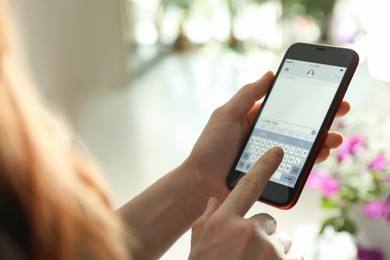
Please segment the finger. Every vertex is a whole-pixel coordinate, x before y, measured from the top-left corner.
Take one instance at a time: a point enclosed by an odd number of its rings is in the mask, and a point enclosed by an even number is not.
[[[285,237],[280,237],[279,235],[280,231],[269,236],[268,237],[269,240],[272,244],[278,254],[281,255],[285,256],[285,255],[288,251],[290,249],[292,242],[288,238],[286,234]]]
[[[260,79],[253,83],[248,84],[239,90],[226,105],[226,106],[230,107],[230,110],[235,118],[242,119],[255,104],[259,100],[264,96],[270,85],[274,77],[273,72],[269,71]]]
[[[284,260],[304,260],[304,258],[300,255],[297,253],[289,253],[285,256]]]
[[[341,103],[339,108],[336,114],[337,117],[340,117],[346,115],[351,110],[351,106],[349,102],[345,100],[344,99]]]
[[[264,231],[257,229],[257,234],[263,241],[267,241],[270,246],[271,246],[273,250],[272,249],[274,255],[279,256],[278,258],[271,258],[274,259],[284,259],[285,254],[285,250],[281,240],[276,236],[276,233],[269,235],[265,234]],[[269,258],[263,258],[266,259],[271,259]]]
[[[324,146],[329,148],[332,149],[338,148],[341,144],[342,145],[344,139],[342,134],[338,132],[329,132],[327,135],[324,145]]]
[[[246,116],[250,126],[251,124],[252,126],[253,121],[254,121],[259,110],[262,104],[262,102],[256,102],[255,104],[250,110],[247,114]]]
[[[267,152],[261,157],[247,174],[243,176],[236,186],[221,206],[220,210],[223,210],[235,213],[243,217],[249,209],[260,196],[268,180],[278,167],[283,157],[283,151],[280,147],[275,147]]]
[[[269,235],[275,232],[276,231],[277,221],[270,215],[266,213],[259,213],[261,214],[257,214],[251,217],[249,220],[254,222],[256,226],[256,228],[261,229],[267,234]]]
[[[315,163],[318,164],[324,162],[330,155],[330,149],[325,147],[323,148],[322,148],[319,154],[316,159]]]
[[[290,249],[291,248],[292,242],[289,235],[285,232],[282,231],[278,231],[278,232],[274,234],[279,240],[284,250],[284,253],[287,253]]]
[[[213,197],[210,197],[206,206],[206,208],[204,212],[201,217],[200,217],[193,223],[192,228],[194,230],[196,230],[199,226],[203,226],[214,213],[218,208],[219,208],[220,204],[219,200]]]
[[[199,240],[201,236],[204,226],[215,211],[219,208],[220,204],[219,200],[215,198],[211,197],[208,202],[205,210],[202,216],[200,217],[193,223],[192,228],[192,233],[191,244],[196,244]]]
[[[326,139],[324,144],[319,154],[318,155],[316,160],[315,163],[320,163],[324,161],[329,157],[331,150],[331,149],[335,149],[339,147],[343,142],[343,135],[337,132],[329,132]]]

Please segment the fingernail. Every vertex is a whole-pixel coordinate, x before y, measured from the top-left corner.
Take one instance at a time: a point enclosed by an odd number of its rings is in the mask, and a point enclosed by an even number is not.
[[[284,249],[286,250],[284,251],[288,251],[290,248],[292,244],[290,237],[287,233],[282,231],[278,231],[276,235],[280,240]]]
[[[283,150],[279,147],[275,147],[270,150],[270,151],[272,154],[274,156],[278,158],[283,158],[284,154]]]
[[[285,240],[287,241],[282,241],[282,245],[286,253],[291,247],[292,245],[292,242],[289,240]]]
[[[270,233],[275,231],[276,227],[276,220],[269,220],[271,221],[267,221],[265,224],[265,229],[267,234],[271,234]]]
[[[267,71],[262,77],[255,81],[255,83],[256,83],[262,80],[267,77],[269,77],[274,74],[273,73],[272,71]]]
[[[263,78],[273,75],[273,72],[272,71],[268,71],[261,77]]]

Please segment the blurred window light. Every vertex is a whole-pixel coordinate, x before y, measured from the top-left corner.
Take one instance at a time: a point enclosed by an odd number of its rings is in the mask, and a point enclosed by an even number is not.
[[[390,17],[388,13],[390,6],[389,0],[373,0],[369,1],[363,0],[341,0],[337,6],[335,16],[336,16],[334,30],[334,39],[336,43],[348,44],[352,44],[359,53],[362,61],[366,59],[369,71],[372,77],[381,81],[390,82],[390,66],[387,66],[390,56],[390,52],[387,47],[390,46],[390,36],[387,31],[386,25],[390,24]]]
[[[197,44],[205,43],[211,39],[212,37],[212,33],[211,29],[207,20],[201,17],[193,17],[186,23],[184,31],[192,43]]]
[[[369,70],[372,76],[377,79],[386,82],[390,82],[390,68],[389,64],[390,58],[390,52],[389,48],[390,44],[390,35],[387,28],[390,23],[390,16],[388,12],[390,6],[390,2],[387,0],[370,0],[370,7],[366,11],[369,16],[367,27],[368,45],[368,56],[367,58]]]
[[[356,37],[359,32],[360,28],[359,21],[356,15],[354,14],[342,12],[338,13],[336,11],[333,20],[331,36],[333,42],[338,43],[344,44],[353,43],[356,39]]]
[[[288,28],[290,30],[283,32],[287,34],[290,39],[291,42],[303,41],[306,42],[317,42],[321,34],[321,31],[318,25],[313,18],[306,16],[299,16],[289,22],[291,23],[290,24]]]
[[[130,7],[131,5],[131,19],[133,22],[133,36],[136,44],[143,45],[149,45],[156,44],[159,38],[159,34],[156,25],[156,16],[160,4],[160,0],[127,0]]]
[[[259,4],[246,4],[240,11],[235,23],[234,27],[234,31],[237,38],[241,40],[253,40],[261,45],[274,49],[280,47],[282,43],[282,39],[278,22],[280,15],[280,5],[275,1]]]
[[[210,17],[210,26],[212,30],[213,37],[217,40],[221,41],[222,42],[226,41],[229,37],[230,29],[229,22],[230,24],[230,19],[229,14],[227,10],[223,5],[219,5],[214,7],[212,15]]]
[[[209,12],[208,14],[207,10],[212,7],[207,5],[207,4],[200,1],[193,1],[191,9],[189,10],[189,14],[185,22],[184,27],[184,33],[193,44],[203,44],[208,42],[212,37],[212,30],[209,17]]]
[[[390,53],[389,49],[390,43],[390,35],[387,31],[386,26],[390,24],[390,17],[388,13],[390,6],[390,1],[386,0],[373,0],[369,1],[363,0],[339,0],[336,6],[333,18],[332,35],[332,40],[335,44],[348,45],[358,51],[361,62],[366,61],[371,76],[376,79],[381,81],[390,82],[390,66],[387,65],[390,58]]]
[[[182,18],[182,14],[179,12],[181,11],[176,8],[166,8],[168,9],[164,10],[164,14],[161,18],[159,22],[159,29],[160,39],[161,43],[166,44],[173,44],[180,30],[180,22]]]
[[[360,58],[360,62],[366,62],[367,56],[367,17],[366,10],[369,4],[367,0],[338,0],[334,8],[329,35],[330,41],[333,44],[344,46],[354,49],[359,53]]]
[[[134,33],[134,37],[137,43],[143,45],[149,45],[156,44],[159,38],[159,35],[155,25],[153,21],[147,20],[143,20],[145,21],[139,21],[135,24]]]

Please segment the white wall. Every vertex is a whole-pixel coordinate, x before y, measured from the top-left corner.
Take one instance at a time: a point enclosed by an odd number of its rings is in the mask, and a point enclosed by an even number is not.
[[[22,48],[26,49],[27,59],[38,85],[49,99],[60,109],[65,109],[67,113],[74,113],[78,106],[86,97],[92,93],[122,86],[126,84],[127,76],[126,61],[127,61],[124,37],[124,3],[120,0],[17,0],[12,0],[10,8],[13,12],[18,30],[22,32]]]

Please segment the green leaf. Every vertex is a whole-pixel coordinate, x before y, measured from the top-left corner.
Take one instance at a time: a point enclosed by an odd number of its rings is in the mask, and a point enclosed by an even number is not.
[[[322,235],[325,229],[329,226],[333,227],[335,230],[335,219],[336,221],[337,217],[332,217],[327,219],[326,219],[321,226],[319,233],[321,235]]]
[[[358,230],[356,225],[354,221],[348,217],[344,215],[345,216],[338,216],[329,218],[324,221],[320,229],[319,234],[322,235],[325,229],[330,226],[331,227],[337,232],[347,232],[354,236],[356,235]]]
[[[345,231],[353,235],[356,235],[357,233],[357,227],[354,221],[350,218],[346,216],[345,216],[343,225],[340,227],[340,231],[338,232]]]
[[[325,197],[323,197],[321,203],[321,207],[325,209],[332,209],[336,208],[337,204],[335,200],[331,198]]]

